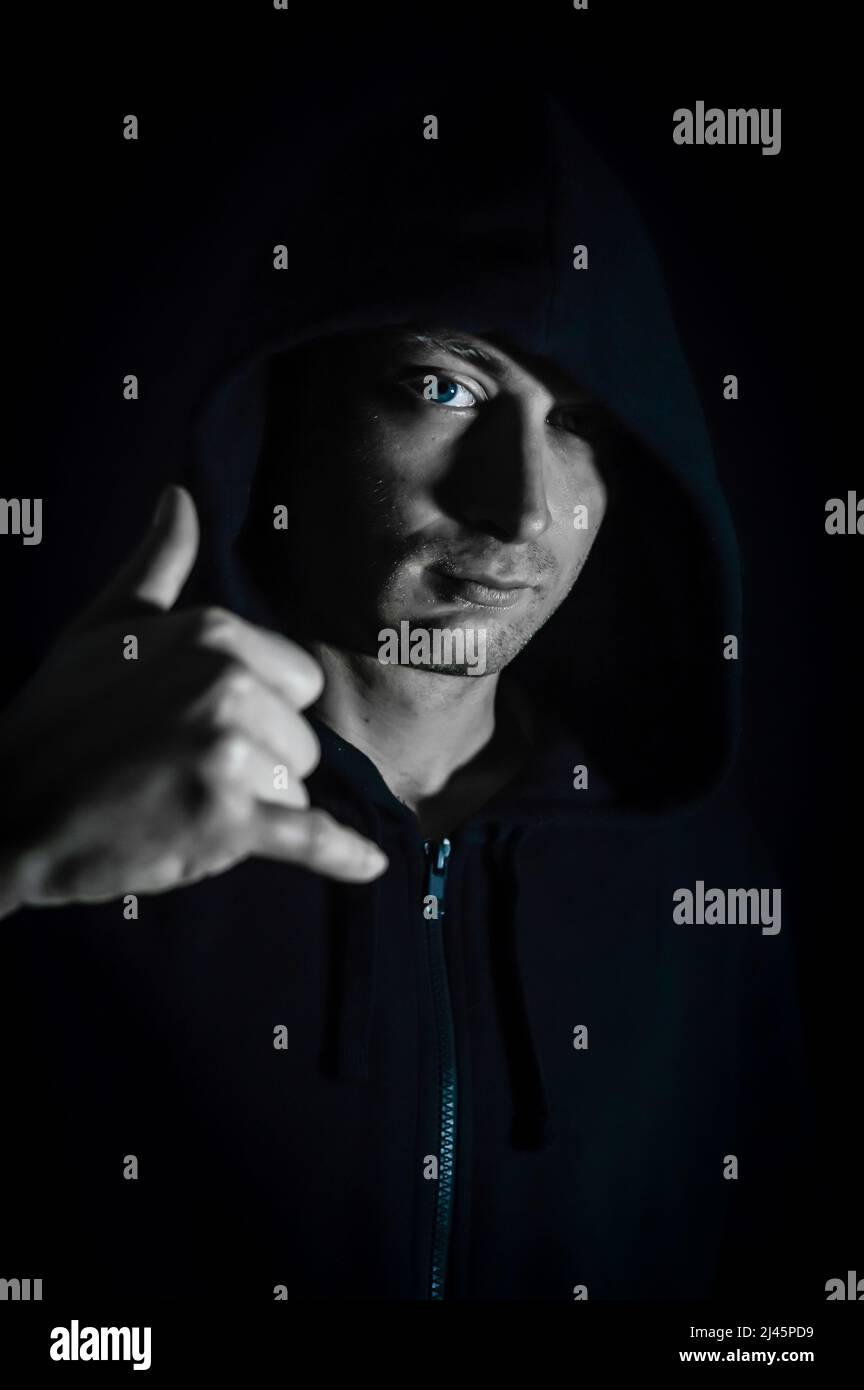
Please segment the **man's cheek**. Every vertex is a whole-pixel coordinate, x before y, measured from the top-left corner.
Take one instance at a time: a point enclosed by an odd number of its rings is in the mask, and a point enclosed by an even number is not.
[[[596,527],[593,531],[577,529],[572,526],[561,548],[556,548],[557,574],[555,582],[550,593],[550,602],[557,604],[564,598],[577,579],[588,557],[596,532]]]

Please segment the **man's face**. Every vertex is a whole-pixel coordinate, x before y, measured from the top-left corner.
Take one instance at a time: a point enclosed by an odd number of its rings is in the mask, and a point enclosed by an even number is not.
[[[267,506],[287,504],[288,529],[270,581],[277,603],[283,594],[308,634],[352,651],[379,653],[381,629],[466,629],[484,630],[485,671],[502,670],[563,601],[583,566],[605,512],[607,495],[592,445],[598,414],[588,397],[554,367],[504,349],[497,337],[393,329],[320,341],[276,381],[278,416],[285,421],[265,485]],[[444,663],[431,668],[463,675],[465,669]]]

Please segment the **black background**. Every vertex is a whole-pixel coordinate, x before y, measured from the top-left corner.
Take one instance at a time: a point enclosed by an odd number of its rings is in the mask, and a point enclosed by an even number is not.
[[[291,6],[287,15],[258,0],[221,7],[115,7],[109,12],[40,7],[10,32],[9,71],[18,77],[5,119],[7,405],[14,421],[3,454],[0,495],[44,498],[44,539],[38,547],[0,538],[7,696],[26,675],[54,634],[120,562],[145,526],[161,483],[182,476],[191,409],[209,376],[225,359],[233,326],[224,299],[233,247],[278,241],[279,133],[296,107],[323,106],[350,87],[358,101],[388,78],[413,84],[419,120],[454,83],[468,88],[479,70],[500,76],[500,103],[525,86],[554,92],[568,105],[639,203],[660,254],[687,353],[700,388],[743,553],[746,621],[741,646],[746,703],[741,775],[747,801],[779,863],[790,930],[794,930],[810,1045],[822,1104],[820,1147],[829,1213],[824,1234],[826,1277],[864,1270],[864,1247],[854,1229],[860,1065],[859,887],[860,707],[851,681],[860,625],[857,590],[864,540],[825,534],[825,501],[864,487],[858,418],[860,356],[853,301],[860,260],[853,217],[860,153],[853,99],[857,84],[843,69],[851,38],[831,8],[743,4],[672,6],[601,3],[449,8]],[[751,147],[677,147],[672,140],[672,111],[702,99],[708,105],[782,108],[782,151],[772,158]],[[143,384],[139,403],[122,401],[122,377],[133,371]],[[723,376],[738,375],[740,400],[723,401]],[[122,118],[137,114],[142,138],[122,139]],[[363,208],[346,209],[345,239]]]

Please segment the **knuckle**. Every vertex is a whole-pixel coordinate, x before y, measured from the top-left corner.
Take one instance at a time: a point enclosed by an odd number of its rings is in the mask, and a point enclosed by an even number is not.
[[[334,821],[328,813],[315,808],[307,814],[304,821],[304,850],[313,861],[323,854],[330,839]]]
[[[307,657],[307,663],[304,667],[304,673],[309,689],[309,698],[314,702],[321,694],[325,685],[325,679],[323,671],[320,665],[304,653]]]
[[[199,645],[207,647],[221,647],[235,626],[233,616],[228,610],[215,606],[207,606],[193,611],[192,616],[195,639]]]
[[[210,786],[217,785],[225,781],[233,781],[247,764],[251,751],[251,744],[243,733],[235,729],[214,728],[204,740],[197,761],[197,774]]]
[[[231,721],[236,715],[238,709],[248,698],[254,688],[255,682],[253,675],[240,661],[230,657],[226,657],[219,673],[209,690],[208,715],[213,722],[221,726]]]
[[[187,872],[187,863],[181,854],[167,851],[151,864],[147,872],[147,887],[145,891],[159,891],[174,885],[181,881]]]
[[[315,702],[321,694],[325,685],[325,678],[322,668],[303,649],[298,649],[299,655],[295,662],[295,668],[298,678],[298,684],[301,690],[302,707]]]
[[[314,701],[322,693],[325,683],[324,672],[318,661],[302,646],[292,639],[278,636],[279,647],[284,659],[285,667],[290,670],[298,697],[302,702],[301,708]]]
[[[307,777],[317,766],[321,758],[321,748],[319,740],[310,726],[306,725],[303,729],[296,757],[298,773],[303,777]]]

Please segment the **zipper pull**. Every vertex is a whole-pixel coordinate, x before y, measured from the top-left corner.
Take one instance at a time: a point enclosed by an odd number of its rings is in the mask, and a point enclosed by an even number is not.
[[[444,838],[439,843],[429,840],[424,842],[424,847],[428,860],[428,866],[426,890],[426,898],[434,896],[437,906],[433,918],[440,919],[444,914],[444,900],[448,862],[452,847],[450,839]],[[428,906],[424,901],[424,915],[429,921]]]

